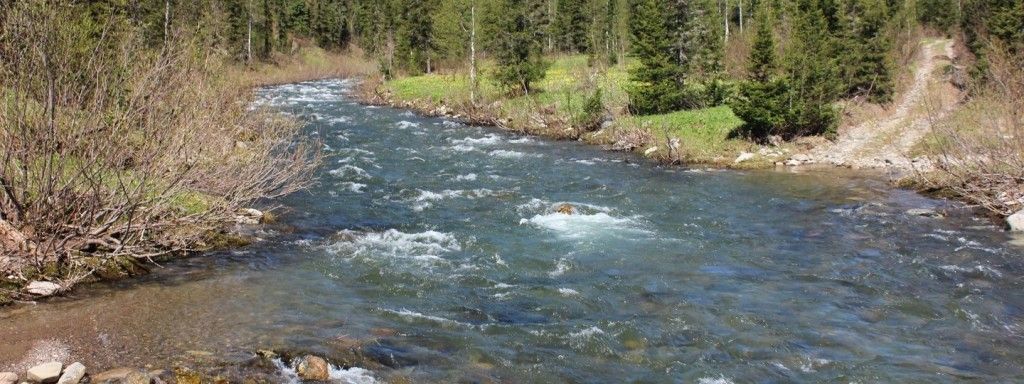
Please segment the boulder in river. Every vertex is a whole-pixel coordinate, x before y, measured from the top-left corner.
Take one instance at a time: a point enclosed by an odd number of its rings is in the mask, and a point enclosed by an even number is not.
[[[33,382],[46,384],[49,383],[54,383],[59,379],[63,366],[63,364],[59,362],[50,362],[38,365],[28,370],[26,375],[28,380]]]
[[[64,369],[64,373],[62,374],[56,384],[78,384],[84,376],[86,372],[86,367],[82,364],[78,362],[75,362]]]
[[[49,296],[54,294],[60,290],[61,286],[56,283],[44,281],[32,281],[27,285],[25,289],[29,293],[40,296]]]
[[[1016,232],[1024,232],[1024,210],[1021,210],[1007,218],[1007,222],[1010,230]]]
[[[311,355],[307,355],[301,359],[296,369],[296,372],[301,379],[312,381],[325,381],[329,380],[329,367],[327,362],[322,358]]]
[[[18,375],[13,372],[0,372],[0,384],[15,384],[18,379]]]

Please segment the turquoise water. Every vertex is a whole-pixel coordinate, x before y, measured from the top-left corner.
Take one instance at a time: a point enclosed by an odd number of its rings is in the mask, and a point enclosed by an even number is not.
[[[314,189],[279,200],[281,223],[260,230],[261,241],[247,248],[172,263],[141,280],[89,287],[57,303],[11,310],[0,316],[8,346],[0,348],[0,361],[15,361],[40,338],[52,338],[95,366],[171,364],[182,356],[211,355],[242,360],[257,348],[293,349],[324,354],[340,364],[370,369],[358,380],[408,378],[414,382],[733,383],[814,382],[1024,382],[1024,265],[1020,240],[954,206],[890,187],[885,180],[848,171],[723,171],[659,167],[629,154],[613,153],[571,142],[552,142],[437,118],[418,118],[408,111],[361,106],[347,98],[348,82],[324,81],[274,87],[260,91],[260,103],[309,120],[308,132],[322,140],[328,157]],[[905,210],[923,207],[948,212],[944,219],[908,216]],[[564,203],[577,211],[569,216],[556,211]]]

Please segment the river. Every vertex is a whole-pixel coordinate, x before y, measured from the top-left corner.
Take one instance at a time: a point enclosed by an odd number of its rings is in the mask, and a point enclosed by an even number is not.
[[[186,359],[246,360],[258,348],[301,350],[344,359],[369,370],[350,370],[339,381],[366,382],[406,378],[414,382],[731,383],[810,382],[901,382],[906,383],[1024,381],[1024,250],[1022,240],[952,204],[894,188],[877,176],[845,170],[783,171],[726,171],[657,166],[631,154],[607,152],[575,142],[553,142],[394,109],[362,106],[348,96],[349,82],[330,80],[272,87],[259,91],[259,102],[308,120],[307,132],[322,139],[328,157],[314,189],[279,200],[280,223],[258,230],[261,240],[250,246],[170,263],[139,279],[85,286],[64,299],[0,310],[0,368],[17,364],[42,343],[92,367],[169,366]],[[905,213],[913,207],[948,212],[945,218],[918,217]],[[565,203],[575,208],[572,215],[556,212]]]

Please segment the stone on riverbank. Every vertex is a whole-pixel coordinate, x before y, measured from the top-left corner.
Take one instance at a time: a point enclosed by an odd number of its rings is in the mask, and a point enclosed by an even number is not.
[[[265,216],[263,212],[252,208],[243,208],[238,211],[235,220],[238,224],[249,225],[255,225],[259,224],[263,221]]]
[[[325,360],[316,356],[308,355],[303,357],[296,369],[296,371],[299,377],[305,380],[318,381],[324,381],[329,380],[329,366]]]
[[[85,375],[86,369],[84,365],[78,362],[75,362],[64,369],[64,373],[62,374],[56,384],[78,384]]]
[[[4,372],[0,373],[0,384],[12,384],[17,383],[18,377],[17,373],[11,372]]]
[[[738,164],[752,159],[756,156],[754,153],[747,152],[743,152],[734,160],[734,164]]]
[[[27,379],[32,382],[48,384],[56,382],[60,376],[63,366],[63,364],[59,362],[50,362],[38,365],[32,368],[27,371]]]
[[[1021,210],[1007,218],[1007,221],[1010,231],[1019,232],[1024,232],[1024,210]]]
[[[39,296],[44,296],[42,297],[53,295],[61,289],[60,285],[52,282],[42,281],[31,281],[26,287],[26,292]]]

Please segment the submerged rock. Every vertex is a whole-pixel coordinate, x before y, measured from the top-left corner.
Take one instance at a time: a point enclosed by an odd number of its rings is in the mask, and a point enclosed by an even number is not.
[[[30,381],[40,383],[53,383],[57,381],[63,367],[62,363],[58,362],[50,362],[38,365],[32,368],[27,371],[27,379]]]
[[[84,376],[86,371],[86,367],[82,364],[78,362],[75,362],[64,369],[64,373],[62,374],[57,382],[59,384],[75,384],[79,383]]]
[[[110,370],[94,375],[90,376],[90,383],[94,384],[107,383],[132,384],[150,384],[151,378],[147,372],[138,369],[128,368],[119,368]],[[179,383],[183,383],[182,381],[178,381]]]
[[[1007,218],[1007,221],[1010,231],[1019,232],[1024,232],[1024,210],[1021,210]]]
[[[44,281],[31,281],[26,287],[26,291],[29,293],[40,296],[49,296],[54,294],[60,290],[61,286],[56,283]]]
[[[311,355],[307,355],[300,361],[296,369],[298,376],[304,380],[321,381],[329,380],[329,367],[327,362],[322,358]]]
[[[13,372],[0,372],[0,384],[12,384],[16,383],[18,379],[18,375]]]
[[[940,218],[944,216],[932,209],[918,208],[913,208],[915,209],[910,209],[906,211],[907,214],[913,216],[917,216],[935,218]]]

